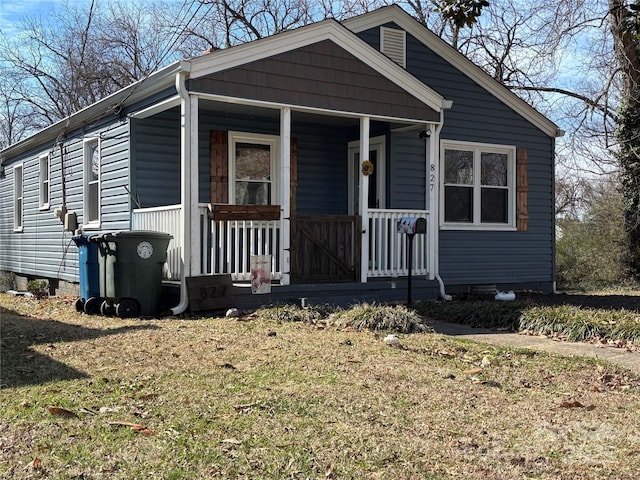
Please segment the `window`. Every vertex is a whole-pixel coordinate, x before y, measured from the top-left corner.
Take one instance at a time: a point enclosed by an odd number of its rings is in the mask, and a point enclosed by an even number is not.
[[[443,141],[442,154],[443,202],[442,202],[444,226],[450,226],[462,228],[468,227],[493,228],[513,228],[515,224],[515,147],[474,144],[465,142],[453,143]]]
[[[44,210],[49,208],[50,200],[50,159],[49,155],[42,155],[39,160],[39,201],[40,209]]]
[[[278,193],[276,180],[277,172],[276,161],[277,157],[278,137],[268,135],[246,134],[230,132],[230,146],[229,150],[230,160],[230,198],[236,205],[268,205],[277,204]]]
[[[84,210],[83,214],[84,218],[84,227],[95,228],[99,228],[100,224],[100,169],[101,165],[100,150],[100,145],[98,139],[93,139],[84,142]]]
[[[23,163],[15,166],[13,170],[14,178],[14,231],[20,232],[23,231],[23,202],[24,198],[23,195]]]

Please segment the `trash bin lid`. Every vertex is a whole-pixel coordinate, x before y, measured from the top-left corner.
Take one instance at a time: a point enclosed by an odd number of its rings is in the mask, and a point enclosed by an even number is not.
[[[149,230],[124,230],[120,231],[105,233],[103,236],[106,241],[113,239],[121,238],[125,239],[128,238],[137,239],[135,238],[144,239],[171,239],[174,237],[172,235],[164,232],[153,231]]]
[[[90,235],[82,234],[78,234],[80,235],[75,235],[71,238],[74,243],[78,246],[84,246],[88,245]]]

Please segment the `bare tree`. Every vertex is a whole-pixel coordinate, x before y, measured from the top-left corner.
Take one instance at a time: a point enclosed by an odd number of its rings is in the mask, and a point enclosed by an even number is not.
[[[101,3],[94,0],[89,4],[63,3],[59,10],[53,11],[54,22],[35,17],[24,18],[19,36],[0,35],[0,63],[7,72],[0,89],[0,103],[4,103],[10,111],[30,112],[24,128],[3,133],[2,143],[8,144],[20,139],[22,135],[63,118],[148,75],[170,59],[173,53],[166,41],[158,41],[156,20],[143,5],[124,2]],[[7,88],[7,77],[13,80],[11,88]]]

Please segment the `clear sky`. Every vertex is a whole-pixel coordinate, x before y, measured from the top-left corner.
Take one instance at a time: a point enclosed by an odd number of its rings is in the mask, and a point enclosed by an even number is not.
[[[11,35],[15,30],[20,20],[26,16],[42,15],[44,16],[57,4],[61,3],[61,0],[0,0],[0,30],[6,35]],[[77,1],[85,1],[83,0],[74,0]]]

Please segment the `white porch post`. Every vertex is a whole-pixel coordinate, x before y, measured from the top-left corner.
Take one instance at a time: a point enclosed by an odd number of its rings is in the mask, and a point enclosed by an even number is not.
[[[191,107],[190,108],[190,157],[189,162],[191,166],[190,171],[190,182],[189,201],[191,206],[190,210],[189,227],[191,231],[190,239],[191,243],[191,252],[190,259],[192,275],[202,275],[201,260],[201,255],[202,249],[201,240],[199,210],[198,208],[199,200],[199,151],[198,147],[199,127],[199,106],[198,97],[192,95],[190,98]]]
[[[428,194],[428,209],[429,213],[427,239],[428,237],[428,272],[430,281],[435,278],[436,271],[438,231],[439,231],[439,165],[439,139],[438,137],[439,131],[434,124],[427,124],[427,131],[430,133],[428,143],[428,149],[426,149],[427,160],[428,182],[429,187]]]
[[[369,236],[368,203],[369,177],[363,174],[362,169],[362,164],[365,160],[369,160],[370,117],[364,116],[360,118],[360,155],[358,168],[359,184],[359,214],[362,220],[361,253],[361,283],[366,283],[367,281],[369,258]]]
[[[281,215],[281,240],[280,253],[282,272],[281,284],[285,285],[290,285],[290,221],[291,201],[296,201],[290,198],[291,192],[290,182],[291,182],[291,107],[282,107],[280,115],[280,146],[281,166],[280,193]]]

